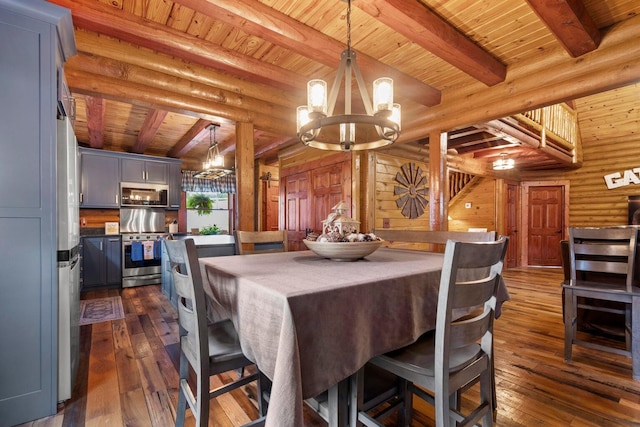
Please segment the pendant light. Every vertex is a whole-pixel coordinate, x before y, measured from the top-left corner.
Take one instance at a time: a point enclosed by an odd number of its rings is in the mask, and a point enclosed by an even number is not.
[[[515,164],[514,160],[509,158],[508,158],[506,153],[501,153],[500,158],[495,160],[493,163],[493,170],[506,170],[514,168]]]
[[[209,130],[209,147],[205,162],[203,162],[203,169],[194,175],[195,178],[201,178],[216,179],[231,173],[232,171],[224,167],[224,157],[220,155],[216,138],[216,130],[219,125],[213,124],[209,124],[206,129]]]
[[[393,80],[387,77],[377,78],[373,84],[373,103],[367,93],[362,75],[356,61],[356,52],[351,49],[351,0],[347,0],[347,48],[342,52],[340,62],[334,82],[328,95],[326,82],[319,79],[309,81],[307,87],[307,105],[297,107],[297,134],[303,145],[326,150],[344,151],[373,149],[392,144],[400,135],[401,109],[399,104],[393,102]],[[351,92],[353,75],[355,77],[366,114],[352,114]],[[333,115],[343,78],[345,83],[344,92],[344,114]],[[336,128],[333,133],[329,132],[329,138],[340,136],[338,141],[318,140],[320,133],[327,128]]]

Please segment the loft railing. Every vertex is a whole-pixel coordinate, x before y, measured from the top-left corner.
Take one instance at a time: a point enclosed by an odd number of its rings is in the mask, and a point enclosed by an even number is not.
[[[566,104],[562,103],[528,111],[514,116],[517,120],[525,125],[536,134],[540,142],[540,149],[550,152],[556,156],[572,163],[576,163],[576,147],[578,143],[578,132],[577,115],[576,111]]]

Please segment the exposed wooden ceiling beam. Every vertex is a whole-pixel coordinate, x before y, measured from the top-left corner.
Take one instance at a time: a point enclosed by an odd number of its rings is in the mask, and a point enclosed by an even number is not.
[[[104,139],[104,128],[105,110],[104,106],[105,100],[100,97],[87,96],[85,99],[86,109],[87,124],[89,136],[89,144],[91,148],[96,148],[98,149],[103,147]]]
[[[105,98],[147,107],[161,109],[202,118],[209,121],[244,122],[253,122],[257,127],[276,134],[291,134],[295,131],[284,118],[280,120],[276,120],[272,117],[229,106],[224,106],[200,97],[168,92],[166,89],[162,89],[122,79],[117,79],[70,68],[66,71],[67,81],[74,92],[92,96],[100,95]]]
[[[581,0],[527,0],[527,2],[572,57],[577,57],[597,49],[602,39],[602,35],[591,17],[585,8]]]
[[[392,29],[464,72],[489,86],[497,84],[505,80],[506,73],[506,66],[443,19],[416,0],[409,1],[403,0],[355,0],[355,5]]]
[[[159,53],[125,42],[93,32],[81,29],[75,31],[77,46],[80,56],[87,58],[88,54],[99,57],[112,59],[122,63],[128,64],[167,75],[172,77],[202,84],[220,90],[223,94],[232,93],[240,97],[248,97],[265,101],[291,109],[295,109],[300,102],[301,97],[271,86],[238,78],[211,68],[187,62],[168,55]],[[75,56],[69,59],[74,62]]]
[[[403,126],[403,132],[397,143],[419,139],[435,129],[443,131],[507,116],[571,99],[576,99],[636,82],[640,79],[640,45],[637,41],[637,30],[640,26],[640,16],[635,16],[610,29],[603,39],[600,48],[577,60],[564,58],[555,51],[548,51],[524,61],[516,67],[511,67],[509,80],[489,88],[467,87],[452,93],[439,105],[428,109],[409,126]]]
[[[279,12],[256,0],[176,0],[175,2],[212,17],[289,50],[331,67],[335,67],[345,47],[345,43],[334,39],[284,14]],[[441,98],[440,91],[373,58],[358,51],[358,65],[365,76],[373,76],[383,73],[393,78],[397,84],[398,95],[409,98],[425,106],[437,105]]]
[[[153,109],[148,112],[144,122],[139,132],[133,148],[133,153],[143,153],[152,141],[168,112],[161,110]]]
[[[297,74],[287,70],[208,42],[204,40],[125,12],[119,9],[97,2],[91,2],[91,6],[71,0],[50,0],[50,2],[71,9],[74,25],[157,51],[199,64],[230,72],[258,82],[274,85],[287,90],[295,89],[304,91],[306,87],[306,79]]]
[[[211,121],[200,119],[182,137],[167,154],[168,157],[179,158],[183,157],[188,152],[200,143],[202,141],[199,137],[211,122]]]
[[[66,67],[70,70],[81,71],[148,86],[181,96],[195,97],[225,106],[231,107],[237,111],[259,111],[264,115],[279,119],[290,116],[295,107],[291,106],[290,108],[278,105],[273,102],[265,101],[246,96],[241,96],[234,92],[220,89],[215,87],[166,74],[116,60],[81,53],[69,59]],[[163,57],[157,57],[157,61],[162,63]],[[136,94],[132,93],[130,97],[135,98]]]

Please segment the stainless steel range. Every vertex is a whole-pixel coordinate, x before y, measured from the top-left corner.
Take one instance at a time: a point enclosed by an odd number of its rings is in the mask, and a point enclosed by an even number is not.
[[[129,287],[153,284],[161,283],[161,249],[162,239],[168,235],[165,231],[165,215],[164,210],[147,208],[121,208],[120,213],[120,229],[122,236],[122,287]]]

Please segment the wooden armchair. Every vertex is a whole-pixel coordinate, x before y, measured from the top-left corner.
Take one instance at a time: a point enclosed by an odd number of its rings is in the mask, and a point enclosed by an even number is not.
[[[604,351],[626,355],[632,357],[634,379],[640,379],[640,290],[634,282],[634,274],[637,243],[637,229],[632,227],[592,228],[583,228],[573,227],[569,229],[570,279],[563,282],[564,300],[565,344],[565,361],[571,363],[573,344]],[[625,318],[625,348],[619,348],[611,345],[581,339],[577,334],[578,308],[623,314]],[[622,310],[585,303],[590,300],[614,301],[624,303]]]
[[[247,254],[275,252],[284,252],[288,251],[288,239],[286,230],[268,231],[242,231],[238,230],[235,232],[236,248],[236,254],[242,255]]]

